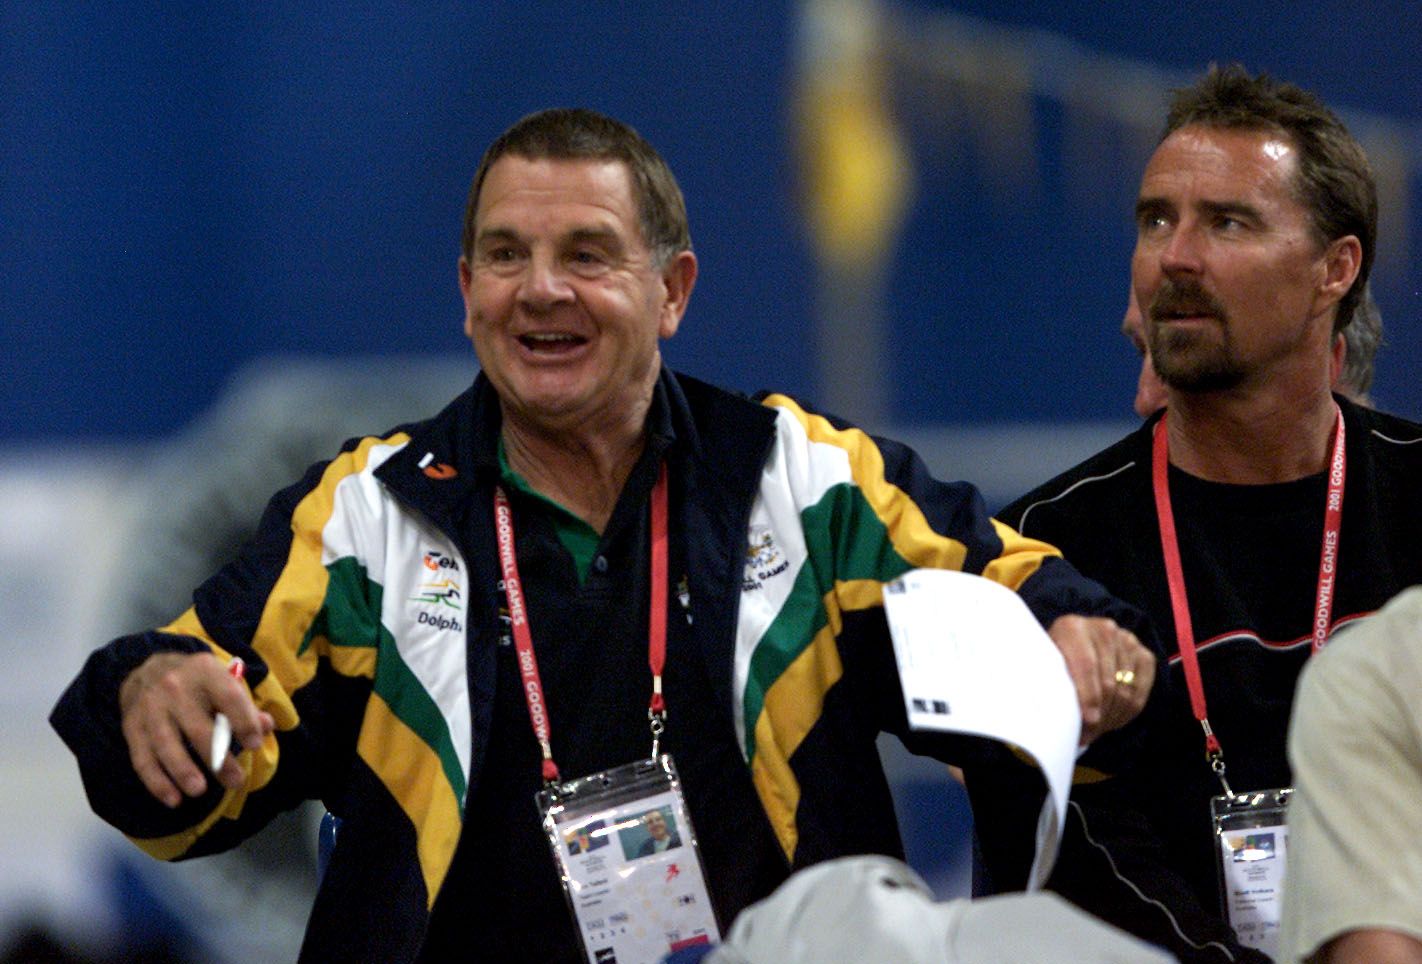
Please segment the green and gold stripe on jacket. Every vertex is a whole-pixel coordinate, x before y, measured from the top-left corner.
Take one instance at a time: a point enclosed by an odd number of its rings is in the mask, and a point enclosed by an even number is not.
[[[328,464],[318,484],[300,500],[293,514],[290,553],[265,604],[251,646],[269,671],[253,694],[259,708],[273,715],[278,731],[289,731],[301,723],[292,697],[312,682],[322,659],[338,674],[370,680],[372,688],[355,749],[408,817],[414,830],[428,901],[432,902],[453,858],[461,824],[469,766],[470,717],[462,623],[467,619],[463,559],[448,538],[404,509],[372,475],[375,469],[405,445],[409,438],[398,433],[386,439],[367,438]],[[248,779],[242,790],[227,792],[217,810],[195,827],[170,837],[135,841],[145,850],[166,860],[182,854],[220,818],[238,819],[250,794],[261,792],[276,772],[280,750],[276,738],[269,738],[260,750],[241,755]],[[229,658],[191,609],[164,631],[202,638],[224,662]]]
[[[882,586],[913,568],[927,567],[963,570],[969,553],[965,542],[932,526],[912,494],[886,475],[882,452],[868,435],[857,429],[839,429],[826,418],[806,412],[786,396],[770,395],[763,403],[777,409],[776,441],[750,518],[746,567],[740,606],[735,662],[736,726],[758,792],[787,858],[793,861],[798,841],[797,811],[801,788],[789,761],[820,718],[827,694],[843,674],[838,641],[845,614],[882,607]],[[980,574],[1016,589],[1053,550],[991,522],[1003,550],[983,567]]]

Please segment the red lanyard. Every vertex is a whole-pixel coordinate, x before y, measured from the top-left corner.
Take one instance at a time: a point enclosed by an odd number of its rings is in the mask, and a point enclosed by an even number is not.
[[[517,565],[511,506],[502,488],[497,486],[494,493],[496,538],[520,673],[532,725],[543,754],[542,773],[545,783],[559,781],[559,771],[552,757],[551,732]],[[649,665],[652,673],[653,689],[648,711],[653,735],[653,757],[657,755],[658,740],[664,727],[665,705],[662,690],[662,676],[666,658],[668,509],[667,470],[663,461],[652,495],[651,512],[651,555],[649,641]]]
[[[1216,772],[1223,779],[1222,749],[1208,722],[1205,699],[1184,580],[1168,484],[1168,444],[1165,426],[1167,416],[1163,415],[1154,430],[1152,480],[1162,546],[1179,650],[1193,710],[1205,733],[1207,753]],[[1323,536],[1312,631],[1312,649],[1315,653],[1325,645],[1330,627],[1336,574],[1346,462],[1344,421],[1341,410],[1337,410],[1336,426],[1332,445]]]

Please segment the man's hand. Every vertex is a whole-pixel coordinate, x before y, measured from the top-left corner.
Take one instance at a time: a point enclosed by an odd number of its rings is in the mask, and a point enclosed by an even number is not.
[[[122,728],[134,770],[150,793],[169,808],[178,806],[184,794],[193,798],[202,795],[208,788],[206,773],[194,762],[189,746],[195,750],[199,759],[207,760],[217,712],[224,713],[231,723],[233,735],[245,748],[256,749],[275,727],[271,715],[258,711],[245,686],[230,675],[216,657],[209,653],[190,654],[167,652],[151,655],[127,676],[119,689]],[[239,789],[245,777],[240,765],[229,753],[217,774],[220,783],[229,789]]]
[[[1137,716],[1145,705],[1155,678],[1156,658],[1132,633],[1108,618],[1067,615],[1055,620],[1047,632],[1061,652],[1076,688],[1082,715],[1081,744],[1087,745],[1106,732],[1120,728]]]

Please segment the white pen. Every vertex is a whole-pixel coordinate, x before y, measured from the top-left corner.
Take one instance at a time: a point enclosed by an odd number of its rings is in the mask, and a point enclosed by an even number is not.
[[[224,713],[218,712],[215,717],[210,752],[210,768],[215,775],[220,770],[230,747],[232,734],[230,721]],[[234,679],[241,680],[245,672],[245,662],[239,657],[234,657],[228,667],[228,672]]]

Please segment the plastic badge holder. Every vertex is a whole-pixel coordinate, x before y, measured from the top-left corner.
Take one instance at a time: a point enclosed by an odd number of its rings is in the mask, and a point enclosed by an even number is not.
[[[720,942],[720,934],[709,898],[692,824],[672,759],[665,754],[558,784],[537,794],[537,805],[588,960],[594,964],[655,964],[670,953],[690,946]]]
[[[1212,797],[1211,808],[1223,911],[1241,944],[1273,956],[1277,954],[1283,877],[1287,859],[1288,839],[1286,812],[1292,788],[1281,788]]]

